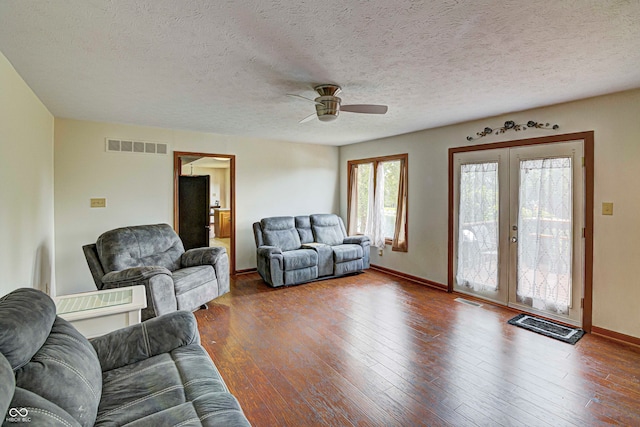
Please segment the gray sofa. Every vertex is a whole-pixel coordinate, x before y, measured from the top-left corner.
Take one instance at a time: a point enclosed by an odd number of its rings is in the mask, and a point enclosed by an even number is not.
[[[320,279],[336,277],[359,272],[369,267],[370,241],[367,236],[347,236],[342,218],[334,214],[313,214],[315,215],[293,217],[289,216],[264,218],[259,222],[253,224],[254,235],[257,248],[257,269],[264,281],[273,287],[298,284]]]
[[[138,285],[144,285],[146,289],[147,307],[142,312],[142,320],[179,310],[194,311],[211,300],[228,292],[230,288],[228,255],[225,248],[219,247],[196,248],[185,251],[181,240],[169,224],[156,224],[124,227],[108,231],[99,236],[96,243],[83,246],[83,250],[96,285],[99,290]]]
[[[200,340],[194,315],[190,312],[178,311],[88,341],[68,322],[57,316],[54,302],[45,294],[34,289],[25,288],[14,291],[0,299],[0,415],[4,414],[4,425],[61,426],[196,426],[250,426],[235,396],[230,394],[223,380],[205,350],[199,344]]]

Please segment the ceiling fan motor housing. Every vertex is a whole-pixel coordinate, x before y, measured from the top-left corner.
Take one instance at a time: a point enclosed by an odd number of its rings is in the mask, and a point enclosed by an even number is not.
[[[340,108],[341,98],[334,96],[320,96],[315,99],[316,103],[320,103],[323,105],[317,104],[315,105],[317,113],[318,119],[321,121],[332,121],[337,119],[339,112]]]

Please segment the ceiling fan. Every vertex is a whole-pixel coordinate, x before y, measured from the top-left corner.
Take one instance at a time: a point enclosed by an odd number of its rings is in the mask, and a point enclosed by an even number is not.
[[[299,123],[304,123],[316,117],[321,121],[326,122],[336,120],[340,111],[346,112],[370,114],[385,114],[389,108],[385,105],[361,104],[341,105],[342,99],[337,96],[341,91],[340,86],[329,84],[314,86],[314,90],[318,92],[319,97],[312,99],[303,96],[292,94],[286,94],[288,96],[308,101],[315,104],[316,112],[302,119]]]

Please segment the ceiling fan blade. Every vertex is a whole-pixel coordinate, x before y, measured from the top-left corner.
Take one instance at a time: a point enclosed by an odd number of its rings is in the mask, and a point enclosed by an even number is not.
[[[303,123],[307,122],[311,120],[318,115],[316,114],[318,113],[314,113],[306,117],[299,121],[299,123]]]
[[[312,103],[315,104],[323,105],[324,104],[315,101],[315,100],[298,95],[294,94],[285,94],[290,97],[295,98],[301,99]]]
[[[361,104],[353,104],[351,105],[343,105],[340,107],[340,111],[357,113],[374,114],[385,114],[389,108],[385,105]]]

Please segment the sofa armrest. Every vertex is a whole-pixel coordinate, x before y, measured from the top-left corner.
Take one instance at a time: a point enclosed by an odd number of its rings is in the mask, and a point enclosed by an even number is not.
[[[269,284],[275,287],[284,285],[284,260],[282,251],[279,247],[263,245],[257,248],[257,269],[262,278]]]
[[[257,255],[259,260],[261,259],[268,263],[273,263],[278,266],[279,269],[284,269],[284,259],[282,254],[282,250],[278,247],[265,245],[257,248]]]
[[[355,236],[346,236],[343,242],[345,244],[357,244],[361,246],[363,250],[363,269],[368,269],[370,266],[370,252],[371,242],[369,237],[364,235],[359,235]]]
[[[345,244],[357,244],[362,245],[367,243],[365,242],[370,242],[370,238],[367,236],[363,235],[360,235],[356,236],[346,236],[343,242]]]
[[[161,274],[172,276],[171,272],[165,268],[157,266],[145,266],[141,267],[136,267],[118,271],[113,271],[106,274],[102,277],[102,282],[107,286],[111,288],[114,287],[131,286],[132,283],[136,282],[146,281],[152,277]]]
[[[279,247],[271,246],[267,246],[266,245],[258,247],[257,252],[259,256],[266,257],[271,257],[275,255],[282,255],[282,251]]]
[[[214,269],[217,281],[218,291],[217,296],[220,296],[230,291],[230,283],[229,260],[225,247],[206,247],[204,248],[194,248],[187,251],[181,256],[181,266],[185,268],[203,265],[211,265]]]
[[[107,273],[102,279],[103,285],[103,289],[110,289],[140,285],[145,286],[146,293],[147,307],[142,310],[142,320],[144,320],[165,314],[173,312],[177,310],[177,304],[172,273],[168,269],[157,266],[146,266],[142,267],[137,267],[124,270]]]
[[[201,248],[196,248],[188,250],[181,256],[181,266],[185,268],[190,267],[204,265],[210,265],[215,266],[216,263],[226,255],[226,249],[223,247],[205,247]]]
[[[178,311],[145,321],[139,324],[127,327],[90,340],[97,354],[103,372],[141,361],[150,357],[165,353],[182,346],[200,343],[200,338],[195,317],[190,311]]]

